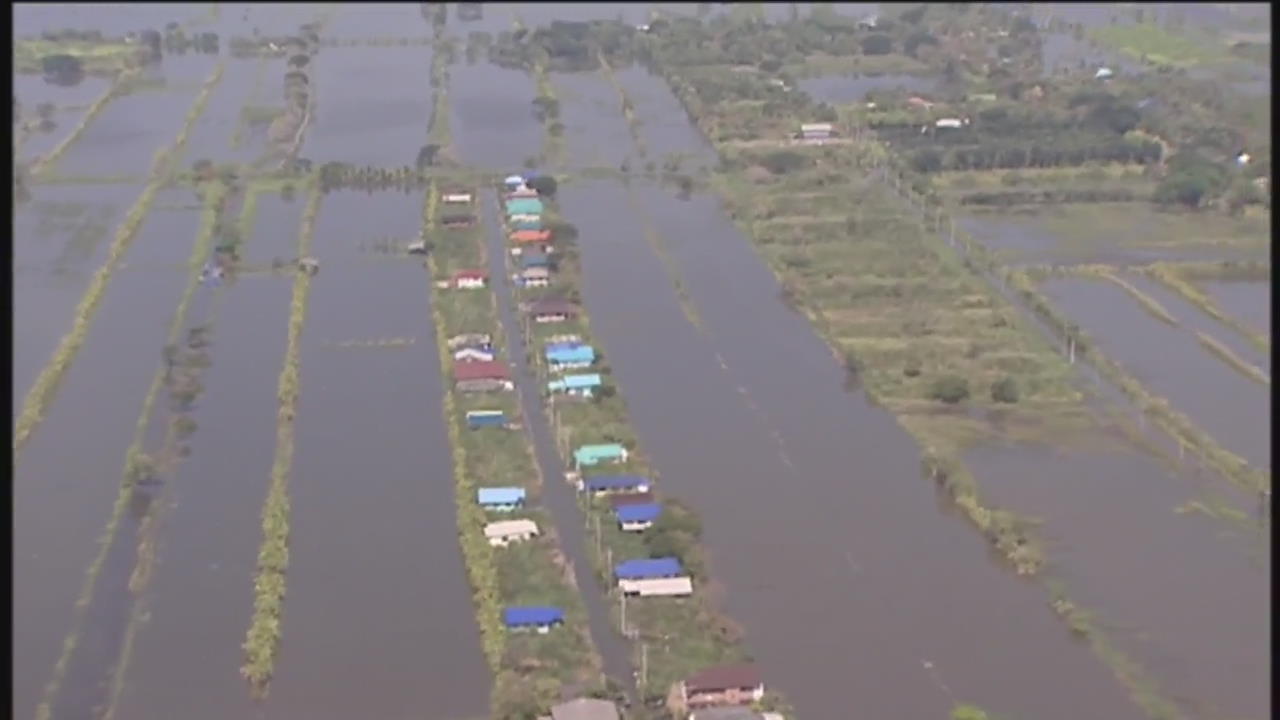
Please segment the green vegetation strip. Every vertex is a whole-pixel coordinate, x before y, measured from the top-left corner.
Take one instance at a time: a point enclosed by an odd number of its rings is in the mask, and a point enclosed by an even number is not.
[[[1204,332],[1196,331],[1198,341],[1214,354],[1245,376],[1254,381],[1269,387],[1272,383],[1269,375],[1259,368],[1241,358],[1231,349],[1220,341]]]
[[[1264,353],[1270,353],[1270,339],[1267,334],[1258,332],[1221,310],[1216,303],[1188,280],[1192,274],[1208,278],[1219,276],[1229,279],[1233,273],[1242,270],[1234,264],[1212,264],[1205,266],[1192,264],[1182,265],[1167,263],[1156,263],[1144,268],[1145,272],[1162,283],[1211,316],[1238,332]],[[1243,268],[1247,277],[1264,282],[1271,280],[1269,267],[1258,266],[1258,269]]]
[[[294,452],[294,423],[299,386],[300,337],[305,320],[311,275],[300,271],[295,276],[288,329],[286,355],[278,386],[277,442],[268,493],[262,513],[263,539],[258,556],[253,617],[243,646],[246,654],[241,673],[250,683],[255,696],[264,697],[273,672],[276,653],[279,645],[288,560],[289,510],[288,484]],[[323,195],[318,180],[313,178],[308,203],[303,213],[298,237],[298,257],[308,257],[313,240],[315,225]]]
[[[644,158],[648,156],[647,147],[639,130],[639,124],[635,113],[633,104],[618,80],[603,51],[597,51],[597,58],[601,67],[601,71],[605,78],[619,95],[621,111],[627,123],[632,139],[638,150],[640,157]]]
[[[567,691],[575,694],[604,692],[600,659],[589,635],[585,610],[574,581],[573,571],[561,553],[551,517],[536,503],[543,482],[527,432],[502,429],[468,430],[464,415],[470,410],[501,410],[511,423],[523,415],[517,393],[460,393],[452,386],[450,370],[455,364],[448,349],[448,337],[465,333],[489,333],[500,355],[504,344],[495,295],[491,289],[448,289],[433,285],[431,305],[445,386],[443,407],[452,449],[460,543],[472,591],[484,653],[495,676],[490,715],[501,720],[540,716]],[[460,269],[486,267],[484,228],[444,229],[438,225],[438,183],[432,183],[424,214],[424,231],[437,241],[426,263],[433,279],[442,280]],[[500,621],[503,606],[548,605],[564,608],[568,624],[545,635],[507,632]],[[483,534],[484,526],[492,520],[526,518],[538,524],[542,536],[502,548],[492,548]],[[528,494],[525,507],[515,512],[490,517],[475,501],[479,486],[523,486]]]
[[[219,64],[189,111],[184,125],[170,149],[159,151],[151,173],[152,179],[129,212],[117,232],[106,261],[93,277],[76,311],[72,329],[62,340],[48,365],[44,368],[26,397],[21,411],[15,422],[13,449],[15,465],[21,450],[32,433],[42,420],[45,410],[55,395],[59,384],[85,339],[90,325],[112,274],[129,248],[164,181],[166,159],[173,156],[185,143],[190,130],[204,108],[222,73],[223,65]]]
[[[88,569],[72,622],[72,631],[64,641],[63,648],[36,714],[37,720],[48,720],[70,660],[77,645],[85,614],[92,599],[93,591],[130,500],[134,486],[142,472],[153,464],[143,451],[146,431],[150,423],[155,404],[164,385],[166,373],[162,367],[156,373],[145,397],[132,442],[126,453],[121,486],[106,527],[99,541],[100,550]],[[191,301],[199,282],[200,272],[211,251],[216,221],[227,193],[226,185],[214,183],[204,195],[201,222],[190,258],[188,283],[169,327],[166,344],[171,346],[180,336]]]
[[[741,629],[715,606],[709,594],[713,582],[706,572],[706,558],[700,545],[701,523],[692,511],[677,501],[666,499],[663,516],[644,534],[621,532],[608,502],[584,499],[582,507],[597,536],[589,551],[602,586],[613,591],[612,563],[634,558],[674,555],[679,558],[696,583],[694,598],[645,598],[627,602],[624,631],[633,639],[633,663],[647,669],[640,681],[646,701],[661,702],[673,683],[709,666],[748,660]],[[596,397],[579,402],[550,398],[546,408],[556,433],[557,447],[567,468],[575,466],[572,450],[587,443],[621,443],[630,455],[623,465],[612,465],[598,472],[639,474],[654,479],[657,475],[641,452],[624,401],[617,393],[608,367],[599,361],[592,371],[602,373],[607,387]],[[543,348],[552,335],[572,333],[598,349],[585,308],[576,320],[549,324],[524,323],[526,345],[543,383],[555,378],[542,357]],[[576,244],[562,233],[556,239],[558,268],[551,287],[520,290],[521,297],[527,300],[550,294],[581,298],[581,271]],[[782,696],[770,690],[762,704],[767,709],[787,712],[787,717],[795,717]],[[552,227],[565,227],[553,204],[548,215]]]
[[[61,142],[35,162],[29,169],[29,173],[32,178],[39,180],[48,171],[55,166],[57,162],[74,142],[80,138],[92,120],[96,118],[111,100],[120,95],[123,86],[127,79],[133,75],[130,71],[120,74],[98,99],[91,104],[83,117]]]

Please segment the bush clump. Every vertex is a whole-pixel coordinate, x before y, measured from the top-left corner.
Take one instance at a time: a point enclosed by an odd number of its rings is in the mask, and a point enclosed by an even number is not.
[[[936,379],[931,385],[928,393],[930,398],[948,404],[956,404],[966,399],[970,396],[969,382],[965,378],[955,375],[946,375]]]
[[[991,385],[991,397],[994,402],[1012,404],[1018,402],[1020,395],[1019,389],[1015,379],[1010,376],[1005,376]]]

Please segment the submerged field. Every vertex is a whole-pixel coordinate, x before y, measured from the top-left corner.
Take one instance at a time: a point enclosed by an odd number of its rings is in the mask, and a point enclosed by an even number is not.
[[[539,718],[556,702],[582,695],[632,699],[625,718],[657,720],[672,684],[716,664],[751,660],[765,675],[767,706],[791,719],[842,717],[851,702],[873,716],[941,717],[966,702],[1008,717],[1200,720],[1267,717],[1264,615],[1270,463],[1270,219],[1255,205],[1236,213],[1158,207],[1158,173],[1122,162],[1010,170],[943,169],[909,178],[891,158],[952,142],[911,131],[862,132],[866,98],[943,92],[928,55],[777,51],[779,73],[665,44],[657,19],[697,18],[740,35],[739,55],[782,41],[774,29],[826,11],[832,34],[807,36],[822,47],[876,7],[484,4],[479,18],[464,21],[456,5],[217,5],[19,10],[18,35],[71,27],[117,35],[168,24],[221,35],[221,53],[172,54],[123,85],[94,74],[66,87],[19,75],[16,157],[32,171],[14,214],[15,714],[20,717],[438,717],[444,720]],[[1175,34],[1064,5],[1052,11],[1091,37],[1042,47],[1046,77],[1119,53],[1170,61],[1225,74],[1215,47],[1194,52]],[[665,512],[656,532],[622,533],[610,506],[575,491],[573,448],[601,441],[626,445],[630,460],[583,474],[640,473],[653,482]],[[554,246],[549,289],[517,287],[500,179],[531,170],[558,184],[542,194]],[[559,21],[622,21],[628,52],[606,43],[496,66],[469,44],[512,43]],[[544,344],[570,331],[594,345],[604,396],[576,402],[551,393]],[[676,554],[694,580],[691,598],[621,598],[610,563]],[[483,332],[514,383],[509,391],[463,392],[452,337]],[[857,133],[819,148],[789,140],[820,102]],[[545,604],[564,611],[564,623],[541,635],[504,627],[504,609]],[[521,302],[567,295],[583,314],[562,324],[531,324]],[[539,536],[504,548],[485,540],[489,522],[533,519]],[[319,39],[233,58],[230,40],[308,34]],[[509,514],[480,507],[478,489],[519,487],[525,502]],[[472,430],[467,411],[501,411],[508,424]],[[454,288],[458,271],[483,272],[485,288]],[[470,192],[470,203],[443,205],[444,193]]]

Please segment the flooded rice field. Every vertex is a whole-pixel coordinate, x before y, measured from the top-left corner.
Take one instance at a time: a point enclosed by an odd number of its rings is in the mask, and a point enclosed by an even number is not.
[[[260,273],[239,276],[233,284],[196,290],[210,306],[206,313],[188,318],[188,325],[209,325],[210,364],[200,375],[204,388],[192,417],[197,426],[187,442],[190,451],[173,476],[159,512],[165,514],[152,580],[140,600],[140,622],[116,707],[117,717],[156,718],[182,716],[197,718],[248,716],[251,709],[239,670],[252,604],[253,575],[261,532],[259,514],[275,451],[276,383],[284,353],[292,276]],[[286,204],[277,195],[258,198],[258,211],[242,252],[249,260],[292,255],[301,209],[298,203]]]
[[[687,156],[700,165],[711,165],[716,161],[715,151],[688,118],[682,106],[662,78],[636,63],[628,67],[614,70],[615,77],[633,106],[639,134],[652,158],[664,158],[675,153]]]
[[[369,4],[348,3],[332,7],[335,13],[325,27],[325,36],[340,39],[400,38],[405,37],[428,37],[431,32],[430,21],[424,16],[420,3],[387,3]],[[374,53],[381,56],[386,48],[377,48]]]
[[[142,192],[140,185],[122,184],[105,186],[36,187],[31,203],[19,208],[14,214],[13,271],[13,411],[16,416],[24,398],[41,370],[72,326],[76,309],[92,276],[105,261],[116,227]]]
[[[28,718],[33,713],[64,643],[88,569],[99,551],[99,540],[120,487],[126,455],[149,383],[161,362],[165,328],[185,283],[185,273],[136,273],[108,285],[78,358],[66,374],[42,424],[34,432],[15,471],[14,503],[23,510],[15,515],[14,538],[15,611],[24,620],[15,627],[15,652],[25,660],[14,668],[15,714]],[[197,212],[152,214],[143,224],[127,258],[143,260],[175,241],[191,244],[196,232]],[[103,642],[83,642],[72,657],[69,674],[81,683],[66,683],[71,692],[91,691],[114,661],[115,636],[102,637],[95,626],[87,629],[86,636]],[[99,578],[110,608],[120,606],[119,573],[104,571]],[[126,552],[122,569],[126,582],[133,563]],[[71,312],[59,321],[69,330]]]
[[[1193,336],[1203,333],[1220,342],[1242,359],[1264,370],[1269,370],[1270,360],[1269,353],[1264,352],[1225,324],[1205,312],[1156,280],[1137,273],[1124,273],[1122,278],[1160,304],[1177,320],[1184,331]]]
[[[888,413],[870,406],[862,396],[841,391],[845,375],[802,317],[784,308],[771,275],[709,197],[682,204],[660,189],[645,189],[642,205],[664,237],[707,334],[696,333],[672,295],[671,281],[643,236],[641,219],[630,211],[623,188],[588,182],[565,189],[561,204],[580,229],[586,298],[639,433],[666,485],[702,513],[715,577],[724,584],[727,611],[743,622],[760,664],[806,717],[833,717],[855,696],[870,715],[942,716],[955,694],[1001,712],[1041,717],[1074,716],[1066,707],[1087,697],[1093,715],[1139,717],[1119,686],[1083,647],[1074,645],[1035,587],[1012,583],[960,517],[940,517],[932,488],[921,476],[918,449]],[[948,607],[963,608],[963,617],[938,610],[943,595]],[[655,356],[680,357],[680,363],[657,362]],[[869,646],[880,648],[873,656],[856,650]]]
[[[1203,516],[1189,515],[1173,520],[1176,506],[1198,495],[1198,483],[1187,474],[1165,472],[1148,459],[1128,452],[1069,452],[1027,447],[988,447],[970,452],[966,460],[996,505],[1044,519],[1039,534],[1045,538],[1053,565],[1047,572],[1063,582],[1073,600],[1099,615],[1096,621],[1186,709],[1201,717],[1269,717],[1268,588],[1270,558],[1260,525],[1254,537],[1222,536],[1222,527]]]
[[[361,252],[360,244],[388,234],[404,242],[418,233],[423,199],[420,194],[339,192],[327,195],[321,206],[313,253],[325,263],[314,282],[302,344],[303,379],[298,408],[296,455],[291,482],[292,516],[288,596],[281,651],[267,707],[269,717],[290,718],[409,717],[431,707],[436,718],[460,718],[481,715],[487,707],[489,675],[483,661],[458,544],[452,492],[451,456],[441,409],[442,389],[430,313],[428,279],[418,259],[372,256]],[[341,347],[345,341],[401,340],[399,345]]]
[[[72,13],[65,4],[16,3],[13,7],[14,35],[23,36],[64,29],[97,30],[107,35],[120,35],[148,28],[162,29],[167,22],[188,23],[209,12],[208,4],[192,3],[149,3],[145,5],[122,3],[86,3],[76,4]]]
[[[200,89],[194,85],[186,88],[137,92],[111,100],[58,162],[55,170],[59,175],[77,177],[145,177],[151,167],[157,152],[164,145],[173,144]]]
[[[1225,313],[1258,331],[1270,334],[1272,320],[1271,313],[1271,298],[1272,290],[1269,283],[1257,282],[1247,282],[1205,281],[1197,283]]]
[[[397,168],[413,165],[419,149],[426,143],[427,123],[431,115],[431,89],[427,82],[431,53],[426,46],[371,48],[329,48],[317,57],[313,71],[316,100],[315,116],[305,135],[302,155],[318,163],[337,161],[362,166]],[[275,92],[273,77],[267,91],[270,96]],[[398,88],[395,92],[387,92],[388,87]]]
[[[549,73],[559,101],[570,168],[593,167],[619,168],[628,157],[635,163],[636,154],[626,120],[621,111],[622,98],[601,73]]]
[[[189,168],[195,161],[203,159],[222,161],[231,155],[231,143],[241,119],[243,108],[250,103],[258,78],[262,75],[270,76],[283,74],[283,62],[266,60],[229,60],[218,84],[211,94],[207,107],[191,128],[184,151],[184,169]]]
[[[1243,376],[1203,347],[1190,332],[1168,325],[1151,316],[1121,288],[1111,283],[1075,278],[1052,278],[1042,285],[1044,292],[1060,310],[1080,325],[1100,346],[1102,351],[1135,374],[1139,380],[1155,394],[1169,399],[1173,407],[1189,416],[1194,423],[1217,440],[1223,447],[1245,458],[1255,467],[1270,467],[1270,400],[1255,382]]]
[[[458,64],[450,67],[450,127],[454,129],[455,153],[470,165],[481,169],[502,171],[518,168],[525,158],[537,156],[542,148],[543,130],[532,116],[535,91],[532,79],[524,72],[500,68],[488,63],[478,63],[474,65]]]
[[[44,103],[53,104],[56,108],[52,116],[53,126],[48,129],[33,127],[27,131],[19,151],[20,160],[28,161],[48,153],[66,138],[85,115],[90,105],[100,97],[112,83],[109,79],[97,77],[86,77],[76,85],[68,86],[49,83],[38,75],[19,75],[14,77],[14,94],[23,107],[23,115],[27,122],[35,125],[37,108]]]

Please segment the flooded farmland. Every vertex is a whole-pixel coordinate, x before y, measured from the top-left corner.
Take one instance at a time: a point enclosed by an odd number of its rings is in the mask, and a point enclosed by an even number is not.
[[[675,294],[627,208],[624,190],[597,184],[566,189],[562,204],[581,232],[586,296],[641,436],[666,484],[703,514],[715,576],[725,584],[725,606],[744,625],[759,661],[805,716],[830,717],[853,693],[875,714],[942,715],[949,702],[944,686],[1002,712],[1052,717],[1055,693],[1088,698],[1097,713],[1112,717],[1138,717],[1119,687],[1082,647],[1074,646],[1036,589],[1010,584],[981,542],[957,517],[940,517],[929,483],[921,477],[918,450],[888,414],[841,390],[845,375],[802,317],[781,306],[776,282],[708,197],[683,204],[652,188],[642,204],[666,240],[709,336],[697,343],[676,303],[661,300]],[[964,607],[964,621],[930,609],[933,582],[945,588],[952,607]],[[1019,632],[997,646],[979,640],[1012,626]],[[681,356],[680,369],[652,360],[659,347],[663,356]],[[884,649],[873,657],[852,651],[870,643]],[[1047,664],[1030,671],[1022,659],[1030,655]]]
[[[453,65],[450,69],[450,126],[457,129],[455,141],[457,155],[471,165],[487,170],[500,171],[519,167],[525,158],[537,156],[542,146],[543,131],[532,115],[535,92],[533,82],[526,73],[500,68],[487,63]]]
[[[160,90],[135,93],[113,99],[90,124],[81,138],[68,149],[57,165],[56,171],[63,175],[87,177],[103,177],[122,176],[140,178],[147,174],[160,147],[173,142],[198,92],[198,87],[192,86],[181,90]]]
[[[1104,352],[1132,372],[1157,395],[1168,398],[1174,408],[1186,414],[1227,449],[1242,456],[1255,467],[1270,468],[1270,399],[1253,381],[1241,375],[1198,343],[1194,335],[1170,326],[1150,316],[1121,288],[1110,283],[1074,278],[1055,278],[1044,282],[1043,289],[1052,301],[1092,336]]]
[[[550,73],[550,79],[559,99],[570,168],[591,167],[619,168],[627,157],[635,154],[627,123],[620,111],[621,97],[599,72],[586,73]],[[509,165],[513,161],[510,156],[507,161]]]
[[[624,68],[613,70],[617,81],[633,105],[639,133],[651,157],[664,158],[672,154],[686,155],[701,164],[713,163],[715,159],[714,150],[689,121],[683,108],[662,79],[637,63]]]
[[[1213,300],[1223,311],[1257,331],[1270,335],[1271,323],[1271,286],[1267,283],[1251,282],[1210,281],[1199,283]]]

